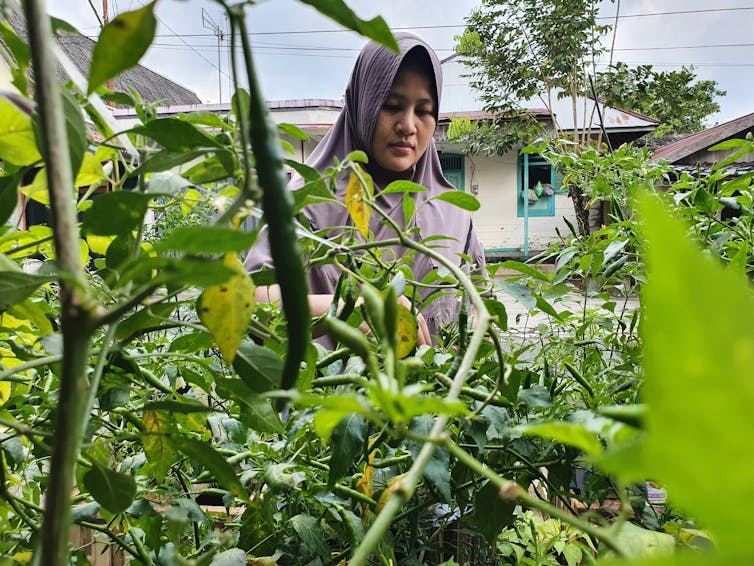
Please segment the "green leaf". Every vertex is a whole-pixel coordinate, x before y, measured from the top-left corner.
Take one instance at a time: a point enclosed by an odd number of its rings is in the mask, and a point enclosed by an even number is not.
[[[33,275],[18,271],[0,271],[0,312],[3,312],[12,306],[21,303],[43,284],[52,280],[51,278]]]
[[[674,504],[688,512],[716,537],[721,552],[749,552],[751,548],[750,510],[745,502],[754,501],[754,487],[750,472],[754,467],[754,452],[745,449],[754,433],[752,414],[754,391],[750,368],[754,367],[754,299],[749,280],[738,272],[724,269],[716,260],[700,251],[688,236],[686,229],[648,196],[639,203],[648,244],[646,255],[648,282],[642,290],[642,305],[645,309],[641,327],[644,350],[645,381],[642,394],[647,405],[645,455],[641,468],[647,477],[662,482]],[[703,289],[716,290],[713,300],[704,299],[700,293]]]
[[[213,447],[206,443],[193,438],[181,437],[173,437],[172,442],[180,452],[204,466],[213,476],[216,481],[238,498],[244,500],[248,500],[248,496],[233,468]]]
[[[195,149],[205,147],[221,147],[216,139],[198,127],[176,118],[163,118],[150,121],[144,125],[133,128],[131,133],[142,135],[152,139],[169,151],[180,152],[188,152]]]
[[[222,180],[233,175],[233,171],[228,169],[224,161],[216,157],[210,157],[203,160],[183,173],[183,176],[196,185],[201,185]]]
[[[95,500],[111,513],[116,514],[123,512],[130,506],[136,494],[136,480],[130,475],[124,474],[96,464],[83,476],[83,484]]]
[[[304,3],[312,6],[324,15],[342,26],[359,33],[383,45],[398,54],[399,49],[387,24],[382,17],[376,17],[367,21],[358,18],[354,12],[341,0],[302,0]]]
[[[168,351],[175,352],[196,352],[212,348],[213,344],[211,336],[206,332],[196,332],[194,333],[190,333],[179,336],[171,342]]]
[[[584,425],[580,424],[564,422],[552,422],[547,423],[525,426],[520,430],[526,434],[542,437],[562,443],[580,449],[588,455],[599,455],[602,451],[602,446],[599,439],[595,433],[587,429]]]
[[[159,252],[170,251],[178,251],[188,254],[223,254],[229,252],[241,252],[249,249],[256,239],[256,235],[251,232],[246,232],[224,227],[200,226],[178,227],[155,245]]]
[[[541,385],[537,384],[527,389],[523,389],[518,392],[517,400],[531,409],[539,407],[552,407],[552,401],[549,393],[547,389]]]
[[[28,44],[21,39],[10,25],[3,20],[0,24],[0,35],[13,56],[18,67],[10,69],[13,75],[13,83],[19,92],[27,92],[27,86],[26,71],[31,61],[31,52]]]
[[[508,260],[494,265],[494,270],[505,269],[511,269],[538,280],[545,282],[550,282],[553,277],[528,264],[513,260]]]
[[[141,256],[124,271],[118,283],[122,286],[130,281],[142,278],[148,278],[155,283],[161,282],[164,284],[193,285],[201,287],[207,287],[221,284],[234,276],[235,272],[224,264],[224,260],[187,258],[175,259],[164,257],[147,257]],[[108,250],[108,259],[110,254],[112,244]],[[157,276],[153,273],[157,270]]]
[[[234,548],[219,553],[213,557],[209,565],[210,566],[246,566],[248,563],[246,558],[246,554],[242,549]]]
[[[503,331],[507,331],[508,327],[508,320],[507,311],[504,304],[494,299],[482,299],[491,316],[495,317],[497,326]]]
[[[77,524],[83,521],[88,521],[95,517],[99,512],[102,506],[96,502],[90,502],[85,504],[76,506],[71,509],[71,521],[73,524]]]
[[[242,407],[241,420],[254,431],[282,434],[286,432],[278,414],[267,399],[258,395],[254,391],[241,381],[237,379],[217,378],[216,383],[219,395],[227,399],[235,401]]]
[[[489,544],[494,546],[498,536],[506,526],[510,526],[513,522],[513,514],[515,507],[515,503],[504,501],[499,494],[499,490],[495,485],[488,481],[484,486],[475,493],[474,502],[473,506],[474,510],[473,519],[480,533],[485,537]]]
[[[423,473],[424,478],[428,480],[439,492],[446,502],[450,502],[451,498],[450,481],[451,481],[450,468],[450,457],[449,452],[445,449],[440,447],[436,447],[432,454],[429,462]],[[435,420],[429,416],[422,416],[412,420],[409,428],[411,432],[425,437],[429,436]],[[423,443],[412,440],[408,442],[408,449],[415,461],[423,445]]]
[[[529,311],[533,310],[537,303],[537,301],[530,289],[524,285],[510,280],[504,280],[502,281],[496,282],[500,289],[518,301]]]
[[[215,410],[197,401],[162,400],[158,401],[151,401],[145,404],[141,410],[146,411],[161,411],[173,413],[182,413],[182,414],[211,412]]]
[[[138,228],[142,223],[152,196],[147,194],[121,191],[100,194],[93,199],[91,207],[82,214],[83,224],[88,233],[100,235],[121,235]]]
[[[13,175],[9,176],[0,176],[0,226],[7,224],[16,208],[18,201],[18,186],[20,178],[18,175]]]
[[[175,302],[165,302],[163,303],[157,303],[146,306],[124,320],[118,327],[116,334],[116,338],[120,340],[124,339],[145,328],[153,327],[158,325],[164,323],[166,318],[169,318],[173,311],[178,307],[179,303]]]
[[[330,440],[332,448],[328,481],[328,485],[331,489],[336,481],[343,477],[356,458],[364,449],[368,431],[368,424],[365,418],[357,413],[351,413],[344,418],[334,429]]]
[[[151,3],[137,10],[121,13],[104,27],[93,50],[87,90],[88,96],[104,83],[137,64],[149,47],[154,37],[157,25],[157,21],[153,13],[155,2]]]
[[[150,194],[173,195],[183,192],[187,188],[192,186],[190,182],[185,179],[181,176],[173,172],[158,172],[150,175],[146,190],[146,192]]]
[[[535,299],[537,308],[544,313],[556,319],[560,320],[560,315],[548,301],[542,296],[538,294],[534,294]]]
[[[81,168],[85,153],[89,145],[85,123],[81,108],[75,96],[68,89],[63,89],[61,92],[64,117],[68,141],[70,163],[72,174],[76,177]]]
[[[233,129],[232,126],[216,113],[208,111],[196,111],[181,115],[182,120],[192,124],[195,124],[217,129],[229,131]]]
[[[391,183],[380,192],[380,194],[399,193],[407,193],[426,192],[426,188],[414,182],[403,180],[398,180]]]
[[[367,401],[364,397],[356,395],[333,395],[321,398],[313,395],[302,395],[296,401],[296,405],[302,407],[318,407],[313,423],[315,431],[326,443],[329,439],[334,428],[350,413],[358,413],[368,416]]]
[[[318,520],[310,515],[300,514],[290,518],[290,523],[300,539],[309,552],[323,559],[329,558],[329,552],[324,540],[324,536]]]
[[[280,388],[283,366],[283,362],[277,354],[269,349],[247,341],[242,343],[237,352],[233,365],[234,369],[249,388],[257,393],[262,393]]]
[[[480,204],[476,197],[470,194],[455,190],[449,190],[441,193],[429,200],[439,200],[447,202],[467,211],[475,211],[480,208]]]
[[[309,138],[307,134],[303,130],[297,126],[293,124],[285,123],[278,123],[277,126],[281,134],[287,135],[296,139],[303,141],[307,141]]]
[[[6,161],[15,165],[22,166],[30,165],[41,160],[42,156],[38,150],[30,116],[4,96],[0,96],[0,160]]]
[[[148,156],[137,171],[141,173],[150,173],[168,171],[189,162],[202,157],[208,150],[199,150],[188,152],[178,152],[162,150]],[[152,191],[155,192],[166,192],[164,191]]]
[[[645,529],[626,520],[621,526],[616,535],[616,541],[623,551],[626,558],[635,559],[642,559],[655,558],[674,555],[676,543],[673,536],[666,533]],[[608,556],[614,556],[610,552]]]

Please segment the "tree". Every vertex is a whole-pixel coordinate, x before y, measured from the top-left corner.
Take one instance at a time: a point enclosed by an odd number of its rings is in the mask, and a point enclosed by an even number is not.
[[[657,136],[675,133],[693,133],[705,129],[707,117],[721,109],[715,98],[725,96],[726,92],[719,89],[715,80],[698,80],[693,67],[683,67],[679,70],[664,72],[655,71],[650,64],[633,67],[619,61],[605,72],[597,73],[597,89],[607,104],[620,106],[646,115],[658,120],[662,123],[653,133]]]
[[[545,2],[534,0],[484,0],[479,8],[473,11],[467,19],[467,28],[458,39],[457,51],[470,71],[471,86],[478,92],[487,110],[499,115],[509,124],[514,122],[526,132],[534,117],[520,110],[523,102],[537,99],[550,110],[554,96],[570,96],[573,101],[572,108],[574,124],[578,124],[577,99],[579,94],[587,91],[589,85],[587,69],[592,68],[597,57],[602,52],[601,39],[612,28],[597,24],[597,2],[593,0],[549,0]],[[582,143],[589,134],[590,124],[586,123],[574,129],[573,138],[576,143]],[[558,135],[561,129],[553,115],[553,127]],[[512,144],[508,136],[502,140],[507,150]]]

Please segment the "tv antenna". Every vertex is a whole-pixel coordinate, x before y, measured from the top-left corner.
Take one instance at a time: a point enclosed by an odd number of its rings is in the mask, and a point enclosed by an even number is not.
[[[202,17],[202,24],[203,28],[212,30],[217,39],[218,84],[219,102],[222,103],[222,80],[221,76],[222,72],[221,61],[221,44],[225,39],[225,32],[212,18],[208,12],[203,7],[201,11]]]

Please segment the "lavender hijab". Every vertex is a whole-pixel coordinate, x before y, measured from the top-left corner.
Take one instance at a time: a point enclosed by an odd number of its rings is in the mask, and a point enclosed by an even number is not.
[[[375,42],[367,43],[358,57],[346,90],[344,108],[333,126],[305,162],[321,173],[333,164],[334,158],[342,159],[353,150],[363,150],[371,159],[366,169],[373,176],[377,190],[398,179],[410,180],[425,187],[428,191],[413,193],[417,212],[414,224],[419,227],[417,239],[440,235],[448,238],[432,242],[437,250],[457,265],[461,264],[461,253],[469,254],[478,269],[484,266],[483,250],[472,228],[469,213],[443,201],[428,199],[442,192],[456,189],[444,178],[435,144],[431,141],[426,151],[413,167],[399,174],[381,170],[371,157],[372,141],[378,115],[404,57],[415,48],[424,51],[428,65],[427,73],[433,80],[436,91],[435,118],[438,118],[442,80],[441,65],[435,53],[423,40],[409,33],[396,33],[395,37],[400,49],[399,56]],[[316,230],[352,225],[345,207],[332,204],[318,203],[305,208],[304,213]],[[457,314],[458,302],[455,297],[449,296],[431,301],[422,312],[429,324],[430,332],[434,333],[440,324],[451,321]],[[309,269],[310,294],[333,293],[340,271],[337,266],[327,265]],[[266,240],[261,236],[245,260],[246,269],[253,272],[272,265]],[[377,204],[389,213],[398,226],[404,226],[403,193],[382,195]],[[420,281],[439,265],[424,255],[415,257],[413,268],[414,278]],[[373,213],[370,227],[376,240],[395,238],[394,232]],[[345,176],[336,182],[336,196],[343,202],[347,180]],[[291,189],[303,186],[303,180],[296,175],[291,182]],[[393,251],[400,256],[406,251],[397,246]],[[430,294],[431,290],[422,290],[422,299]]]

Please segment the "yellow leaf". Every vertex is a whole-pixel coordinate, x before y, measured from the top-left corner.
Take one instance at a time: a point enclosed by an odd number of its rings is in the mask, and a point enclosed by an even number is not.
[[[44,310],[40,307],[38,302],[36,302],[31,299],[28,299],[22,303],[14,306],[9,309],[9,313],[16,317],[20,317],[30,322],[37,327],[41,336],[45,336],[53,332],[52,324],[45,314]]]
[[[228,364],[232,363],[239,345],[246,332],[248,324],[255,307],[254,284],[235,254],[227,254],[225,258],[225,264],[237,273],[223,284],[205,289],[198,302],[199,317],[213,338],[219,349],[223,358]]]
[[[12,560],[18,563],[23,564],[27,564],[31,563],[32,559],[32,552],[28,551],[16,552],[12,557]]]
[[[389,480],[385,489],[381,495],[375,512],[378,515],[393,495],[402,487],[401,483],[407,474],[405,473],[394,477]]]
[[[418,328],[417,321],[409,308],[399,304],[398,309],[397,334],[398,340],[398,355],[400,359],[407,357],[416,347],[418,332]]]
[[[204,201],[204,198],[200,192],[195,189],[187,189],[183,194],[183,198],[181,204],[181,209],[184,214],[188,214],[200,203]]]
[[[90,250],[96,254],[105,255],[110,245],[117,236],[104,236],[91,234],[87,234],[86,239]]]
[[[46,168],[42,168],[35,176],[31,184],[20,187],[20,191],[29,198],[47,206],[50,204],[47,179]]]
[[[361,478],[357,481],[356,490],[365,495],[371,498],[373,493],[373,480],[374,470],[373,465],[375,457],[375,452],[373,451],[369,454],[367,463],[365,466],[364,472]]]
[[[5,97],[0,97],[0,159],[22,167],[40,160],[41,156],[37,148],[30,116],[26,114]]]
[[[373,183],[370,175],[363,171],[357,163],[353,166],[358,170],[351,173],[347,187],[346,186],[345,201],[346,207],[355,225],[363,236],[367,237],[369,230],[369,223],[372,211],[369,200],[373,194]],[[361,183],[363,179],[366,183]]]
[[[76,187],[90,186],[105,179],[105,173],[101,164],[97,157],[92,153],[86,152],[84,154],[82,164],[77,175],[74,183]]]
[[[171,430],[171,424],[165,414],[158,411],[145,411],[142,420],[146,433],[143,437],[142,443],[146,457],[152,466],[157,480],[160,481],[165,478],[174,460],[176,453],[169,443],[169,438],[168,434]]]

